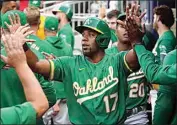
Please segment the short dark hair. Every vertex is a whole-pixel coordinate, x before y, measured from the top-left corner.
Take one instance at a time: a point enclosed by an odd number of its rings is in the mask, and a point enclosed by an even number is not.
[[[108,19],[110,19],[114,17],[116,17],[117,18],[120,13],[119,11],[115,9],[116,10],[113,10],[107,13],[107,15],[106,15]]]
[[[171,27],[174,23],[174,16],[171,8],[165,5],[160,5],[162,6],[155,7],[153,11],[155,11],[153,13],[160,16],[160,18],[159,18],[162,23],[163,24],[170,28],[171,28]]]

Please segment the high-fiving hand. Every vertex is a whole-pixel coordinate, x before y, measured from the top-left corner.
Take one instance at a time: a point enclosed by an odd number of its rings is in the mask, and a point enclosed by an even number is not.
[[[129,38],[132,45],[134,45],[136,43],[141,43],[142,39],[143,35],[144,37],[145,31],[145,27],[144,23],[142,26],[141,24],[141,20],[145,14],[145,13],[144,11],[141,15],[137,12],[139,12],[139,7],[140,9],[139,5],[133,4],[130,9],[128,6],[126,9],[126,20],[127,21],[123,22],[120,20],[117,21],[119,24],[124,25],[128,33]]]
[[[26,57],[23,48],[23,44],[26,42],[32,42],[35,40],[27,39],[26,37],[34,32],[32,31],[27,31],[29,30],[29,26],[25,25],[26,26],[21,26],[21,23],[20,26],[14,31],[15,27],[16,29],[16,24],[14,23],[10,24],[12,25],[8,25],[8,30],[9,28],[10,33],[6,32],[3,30],[2,37],[2,41],[4,42],[4,46],[7,54],[7,57],[1,55],[1,59],[7,64],[15,68],[16,68],[21,65],[26,64]]]

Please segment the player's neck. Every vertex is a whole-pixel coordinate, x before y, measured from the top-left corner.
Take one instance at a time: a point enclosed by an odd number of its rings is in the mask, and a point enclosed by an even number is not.
[[[159,35],[160,38],[163,34],[163,33],[170,30],[167,26],[163,25],[159,26],[159,27],[157,31]]]
[[[130,44],[126,43],[121,43],[120,40],[117,44],[117,49],[120,51],[126,51],[131,49],[132,48]]]
[[[68,20],[67,19],[64,19],[60,20],[59,28],[61,29],[62,27],[68,23]]]
[[[34,31],[34,33],[32,34],[37,35],[37,33],[38,27],[34,25],[32,25],[30,26],[30,30]]]
[[[104,51],[100,51],[94,54],[91,55],[93,56],[87,56],[87,58],[90,62],[95,63],[97,63],[101,61],[105,55],[105,52]]]

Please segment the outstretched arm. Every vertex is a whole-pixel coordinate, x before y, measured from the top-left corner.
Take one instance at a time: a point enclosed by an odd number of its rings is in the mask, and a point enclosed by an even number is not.
[[[167,65],[169,66],[165,65],[163,66],[155,63],[154,55],[149,51],[146,50],[144,46],[140,45],[135,45],[135,49],[134,49],[136,52],[138,59],[138,60],[145,75],[148,80],[152,83],[157,83],[161,85],[167,85],[176,83],[177,79],[176,64],[172,65]]]
[[[6,34],[5,31],[2,38],[5,46],[6,54],[7,52],[7,57],[1,56],[8,64],[15,68],[16,71],[21,81],[22,85],[24,89],[25,94],[27,101],[31,103],[37,114],[37,117],[40,117],[48,108],[48,102],[38,81],[31,70],[27,64],[26,59],[26,58],[22,45],[23,40],[25,39],[26,33],[30,33],[26,30],[29,30],[24,26],[22,26],[18,28],[17,31],[12,34]]]

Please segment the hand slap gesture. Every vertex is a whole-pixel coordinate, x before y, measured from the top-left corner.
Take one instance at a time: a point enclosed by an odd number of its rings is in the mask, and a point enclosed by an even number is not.
[[[1,59],[7,64],[15,68],[18,68],[20,65],[27,64],[26,60],[26,56],[23,49],[23,44],[28,41],[33,41],[35,40],[26,39],[25,37],[32,33],[31,31],[27,31],[29,28],[26,26],[20,26],[13,34],[5,33],[3,29],[2,39],[4,43],[4,45],[7,55],[7,57],[6,57],[2,55],[1,54]],[[13,25],[12,26],[13,28]]]

